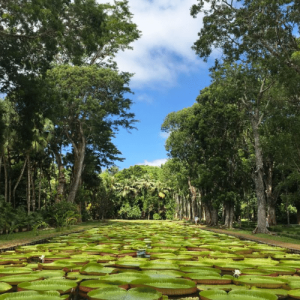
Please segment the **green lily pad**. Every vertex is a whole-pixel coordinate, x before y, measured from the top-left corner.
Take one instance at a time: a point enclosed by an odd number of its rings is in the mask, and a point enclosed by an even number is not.
[[[96,280],[87,280],[82,282],[81,281],[79,288],[80,291],[87,293],[93,290],[101,288],[114,287],[119,286],[121,287],[126,285],[124,282],[120,281],[114,281],[108,282],[110,281]]]
[[[114,268],[105,267],[102,265],[98,263],[89,263],[82,267],[80,271],[80,274],[87,275],[104,275],[109,274],[116,273],[116,269]]]
[[[85,280],[97,280],[101,277],[103,276],[95,275],[83,275],[78,272],[68,272],[66,276],[67,279],[76,280],[80,280],[78,281]]]
[[[16,275],[4,276],[0,278],[1,281],[13,285],[17,285],[22,282],[29,282],[38,280],[42,279],[42,276],[38,275],[26,274],[22,274],[20,275]]]
[[[6,282],[0,282],[0,294],[8,291],[12,288],[12,286]]]
[[[252,275],[269,276],[277,273],[274,271],[267,270],[263,269],[257,269],[245,268],[247,269],[242,269],[241,272],[243,275]]]
[[[125,272],[127,273],[122,273],[114,274],[107,276],[104,277],[106,278],[102,278],[108,281],[113,280],[119,280],[124,282],[129,283],[133,281],[138,279],[145,280],[150,279],[150,276],[148,276],[140,272]]]
[[[221,290],[206,290],[208,291],[204,291],[200,292],[200,299],[205,300],[242,300],[240,299],[247,300],[277,300],[277,296],[273,294],[266,292],[247,290],[234,290],[230,292],[227,294],[225,291]]]
[[[130,286],[135,287],[146,286],[154,288],[158,291],[165,295],[181,295],[192,294],[196,292],[197,290],[196,284],[193,281],[184,279],[146,279],[148,280],[138,279],[140,280],[135,280],[131,282]]]
[[[44,278],[61,277],[65,276],[65,272],[61,270],[42,270],[40,271],[32,272],[31,274],[40,276]]]
[[[177,264],[172,261],[167,261],[167,260],[165,261],[153,261],[144,263],[140,265],[140,268],[143,270],[179,270],[179,266]]]
[[[283,279],[270,277],[262,276],[249,275],[247,276],[241,276],[237,279],[233,279],[235,284],[240,284],[245,285],[254,286],[262,288],[281,288],[286,286],[287,285],[287,281]]]
[[[254,290],[266,292],[276,295],[279,297],[284,297],[284,298],[288,296],[288,291],[284,289],[262,289],[254,287],[252,287],[251,290]]]
[[[29,274],[33,271],[31,270],[33,269],[25,267],[17,268],[12,267],[8,267],[6,268],[0,269],[0,275],[4,276],[22,274]]]
[[[202,273],[188,273],[190,274],[186,274],[186,278],[188,278],[194,281],[199,284],[228,284],[232,283],[232,279],[230,278],[221,277],[221,275],[214,273],[210,274],[208,273],[202,275]]]
[[[288,291],[289,298],[290,297],[296,299],[300,299],[300,289],[296,289],[298,290],[294,290]]]
[[[249,290],[249,287],[245,286],[241,286],[232,284],[222,285],[209,285],[199,284],[201,285],[197,285],[198,290],[202,291],[207,290],[223,290],[227,292],[231,291],[232,290]]]
[[[92,291],[88,293],[88,295],[89,299],[94,300],[100,299],[103,300],[154,300],[158,300],[162,299],[162,294],[158,292],[154,289],[145,287],[139,288],[134,288],[127,291],[123,289],[122,289],[114,287],[110,288],[106,288]]]
[[[34,291],[24,291],[22,292],[12,293],[8,293],[1,295],[0,296],[0,300],[61,300],[62,298],[60,296],[59,292],[53,291],[40,292]]]
[[[258,270],[262,270],[269,271],[276,273],[280,275],[292,275],[296,273],[296,269],[290,267],[280,266],[276,266],[272,267],[264,267],[260,268],[259,266]]]
[[[181,267],[180,270],[187,273],[201,273],[202,271],[204,272],[208,271],[210,272],[214,272],[220,274],[221,272],[221,270],[216,268],[208,267]]]
[[[58,291],[62,294],[66,293],[70,293],[71,291],[77,287],[77,283],[71,280],[63,279],[65,280],[56,280],[48,279],[50,280],[45,280],[30,282],[24,282],[19,284],[18,286],[18,290],[24,290],[45,291]]]
[[[185,273],[179,271],[173,270],[145,270],[147,271],[143,271],[139,274],[144,274],[151,277],[152,278],[179,278],[184,277]]]
[[[283,254],[279,255],[274,255],[273,258],[279,260],[300,260],[300,255],[298,254],[292,254],[284,253],[286,254],[281,255]]]

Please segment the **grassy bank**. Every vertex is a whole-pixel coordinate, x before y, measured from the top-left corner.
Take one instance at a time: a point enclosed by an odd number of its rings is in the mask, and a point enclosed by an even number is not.
[[[21,232],[8,234],[4,234],[0,235],[0,250],[16,246],[50,238],[79,231],[86,230],[103,224],[103,222],[98,222],[92,221],[94,222],[87,222],[76,225],[70,225],[68,228],[66,227],[59,230],[54,228],[39,230],[37,232],[31,231]]]

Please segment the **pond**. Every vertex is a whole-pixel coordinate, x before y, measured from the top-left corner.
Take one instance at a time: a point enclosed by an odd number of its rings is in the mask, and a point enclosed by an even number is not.
[[[300,254],[290,254],[288,249],[269,246],[250,241],[242,241],[234,237],[207,231],[173,222],[152,223],[139,221],[140,222],[120,222],[104,225],[82,232],[54,238],[47,243],[19,247],[12,251],[7,251],[0,254],[0,299],[56,300],[61,299],[79,300],[90,299],[117,300],[152,300],[175,299],[231,300],[231,299],[256,300],[300,299]]]

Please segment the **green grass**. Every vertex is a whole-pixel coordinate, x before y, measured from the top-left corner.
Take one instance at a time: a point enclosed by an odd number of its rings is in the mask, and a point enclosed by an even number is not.
[[[272,240],[281,242],[286,243],[300,244],[300,239],[288,237],[280,234],[281,233],[275,233],[278,235],[260,234],[252,234],[252,230],[234,229],[226,229],[227,232],[228,230],[228,234],[233,233],[242,235],[247,234],[245,235],[250,235],[253,237],[255,237],[267,239],[271,242]],[[251,238],[250,236],[249,238]]]
[[[70,233],[89,229],[94,227],[99,226],[100,222],[87,222],[76,225],[70,225],[69,228],[65,228],[59,231],[56,229],[38,230],[38,235],[33,231],[20,232],[16,233],[8,234],[4,234],[0,235],[0,249],[12,247],[23,244],[45,239]],[[103,222],[100,223],[103,224]]]

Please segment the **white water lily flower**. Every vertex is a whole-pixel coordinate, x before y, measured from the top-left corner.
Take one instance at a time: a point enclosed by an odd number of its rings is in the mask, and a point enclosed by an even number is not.
[[[42,262],[43,264],[44,262],[45,255],[40,256],[39,258]]]
[[[234,269],[233,275],[236,279],[237,278],[241,275],[241,271],[237,269],[235,271]]]

